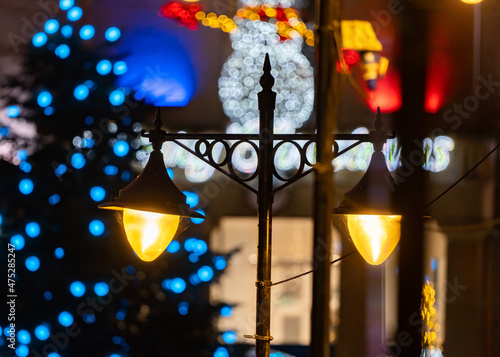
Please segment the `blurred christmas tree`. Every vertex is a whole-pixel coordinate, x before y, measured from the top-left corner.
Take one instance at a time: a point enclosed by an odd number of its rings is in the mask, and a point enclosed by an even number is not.
[[[139,121],[140,105],[133,100],[129,89],[115,87],[115,78],[127,71],[127,64],[118,57],[109,56],[108,48],[120,39],[120,30],[112,26],[101,34],[91,25],[82,23],[83,11],[71,0],[60,0],[60,17],[47,20],[42,31],[35,34],[26,50],[23,73],[7,81],[2,91],[6,109],[0,129],[0,144],[10,143],[11,155],[0,160],[0,235],[2,239],[2,266],[7,267],[8,248],[15,254],[15,278],[8,287],[15,305],[15,321],[6,314],[0,316],[0,355],[35,356],[213,356],[222,357],[230,355],[219,342],[225,340],[213,329],[215,317],[230,314],[230,307],[224,304],[213,306],[208,301],[208,285],[215,281],[225,267],[227,256],[217,256],[210,252],[204,239],[199,221],[169,246],[163,256],[153,263],[144,263],[134,255],[114,217],[97,209],[98,203],[113,195],[135,177],[151,148],[137,133],[143,128]],[[13,135],[21,122],[28,128],[30,122],[36,125],[38,136]],[[199,200],[195,192],[186,192],[190,207],[197,207]]]

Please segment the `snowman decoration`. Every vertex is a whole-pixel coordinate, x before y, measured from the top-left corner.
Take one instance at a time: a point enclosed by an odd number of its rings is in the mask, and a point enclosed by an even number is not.
[[[265,54],[269,53],[275,84],[273,89],[277,94],[275,116],[275,133],[291,134],[308,119],[313,109],[314,97],[314,87],[313,70],[309,60],[301,53],[304,42],[303,33],[309,31],[299,19],[297,10],[291,7],[296,2],[292,0],[241,0],[242,6],[234,18],[236,29],[230,32],[230,37],[234,51],[223,65],[219,82],[219,94],[225,114],[233,121],[227,131],[233,133],[257,133],[259,125],[258,101],[257,95],[262,89],[259,83]]]

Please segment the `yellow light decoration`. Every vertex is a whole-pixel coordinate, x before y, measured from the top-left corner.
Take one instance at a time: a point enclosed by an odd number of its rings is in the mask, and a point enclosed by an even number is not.
[[[400,229],[401,215],[359,215],[347,214],[347,224],[353,242],[358,251],[367,262],[372,265],[380,265],[388,258],[399,242],[400,236]]]
[[[484,0],[460,0],[464,3],[469,4],[477,4],[482,2]]]
[[[433,283],[427,281],[423,289],[421,311],[423,322],[423,331],[424,329],[422,347],[426,350],[430,350],[431,356],[434,351],[441,350],[442,352],[442,340],[437,336],[441,326],[437,323],[437,310],[435,306],[436,302],[436,294]]]
[[[171,242],[177,231],[180,220],[180,216],[157,213],[124,208],[123,211],[123,225],[129,242],[135,252],[142,261],[153,261],[162,253]]]

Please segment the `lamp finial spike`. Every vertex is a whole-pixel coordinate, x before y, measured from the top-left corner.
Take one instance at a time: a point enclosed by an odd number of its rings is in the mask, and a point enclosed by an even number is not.
[[[376,119],[374,123],[374,126],[376,130],[381,130],[383,126],[383,122],[381,118],[381,112],[380,107],[377,107],[377,110]]]
[[[155,115],[155,119],[153,123],[155,128],[156,129],[160,131],[163,124],[161,118],[161,111],[159,107],[156,107]]]
[[[270,60],[269,53],[266,53],[263,68],[264,73],[263,74],[260,80],[260,83],[263,89],[263,91],[269,90],[270,91],[271,90],[273,86],[275,81],[274,78],[271,73],[271,64]]]

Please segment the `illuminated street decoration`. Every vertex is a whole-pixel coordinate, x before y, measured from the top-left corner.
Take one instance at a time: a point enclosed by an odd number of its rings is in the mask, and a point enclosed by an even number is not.
[[[189,181],[196,182],[204,182],[210,179],[215,171],[211,166],[206,164],[181,148],[174,143],[166,142],[163,148],[166,167],[178,167],[184,170],[184,174]],[[450,153],[454,150],[455,144],[454,140],[447,136],[439,136],[433,139],[426,137],[422,143],[425,157],[424,169],[433,172],[441,172],[449,166],[450,160]],[[363,171],[367,169],[373,150],[372,145],[368,143],[363,143],[333,160],[334,170]],[[284,145],[276,151],[275,165],[280,175],[297,170],[300,160],[300,156],[297,150],[291,145]],[[247,150],[242,150],[239,155],[235,155],[233,159],[233,166],[242,173],[253,174],[257,169],[257,153],[246,144]],[[395,171],[400,164],[400,148],[397,139],[389,139],[384,146],[384,152],[389,171]],[[314,145],[310,145],[307,150],[308,160],[314,160],[315,150]],[[222,146],[214,146],[214,157],[216,158],[224,155]],[[352,134],[367,134],[369,130],[363,127],[352,130]],[[145,165],[148,155],[143,151],[137,154],[140,161]],[[349,141],[339,141],[339,149],[342,150],[354,143]],[[185,140],[185,144],[194,150],[194,142]],[[228,133],[233,133],[234,124],[228,127]],[[306,142],[299,142],[301,146]]]
[[[259,81],[264,53],[269,53],[276,81],[273,90],[277,92],[277,102],[275,114],[275,132],[281,134],[294,133],[308,120],[313,108],[314,94],[313,70],[308,60],[302,53],[304,42],[310,46],[314,46],[314,32],[300,19],[298,9],[307,5],[307,1],[280,0],[241,0],[241,5],[233,19],[213,13],[205,13],[200,5],[188,2],[172,1],[162,6],[160,12],[164,17],[172,19],[192,30],[197,30],[199,21],[204,26],[222,30],[230,34],[233,51],[223,66],[219,80],[219,94],[225,114],[233,121],[227,128],[227,133],[256,133],[258,129],[257,93],[261,90]],[[342,40],[344,63],[337,64],[338,70],[348,73],[360,63],[368,88],[376,88],[378,77],[384,75],[387,70],[388,60],[378,54],[382,49],[371,24],[365,21],[342,21]],[[179,167],[183,169],[187,179],[193,182],[205,182],[213,176],[214,169],[172,143],[165,143],[164,152],[167,167]],[[367,168],[372,151],[371,145],[363,144],[333,161],[336,171],[347,169],[351,171],[363,170]],[[439,139],[440,149],[431,141],[424,144],[429,154],[426,169],[433,171],[442,171],[449,164],[449,152],[454,148],[453,140]],[[238,171],[249,175],[257,170],[257,154],[250,144],[244,143],[236,147],[232,163]],[[277,150],[275,160],[276,168],[285,174],[298,168],[300,154],[291,144],[286,144]],[[395,170],[399,163],[399,150],[395,140],[390,140],[386,147],[386,155],[390,171]],[[214,146],[214,158],[222,154],[223,146]],[[138,158],[144,165],[148,157],[143,151]],[[314,152],[314,145],[307,148],[311,160]],[[359,128],[352,133],[367,133],[367,129]],[[189,147],[194,148],[194,142],[185,142]]]
[[[437,321],[437,312],[435,304],[436,302],[436,292],[434,288],[434,284],[427,281],[423,289],[422,298],[422,304],[421,311],[423,323],[423,346],[422,357],[439,357],[443,356],[442,351],[442,342],[437,333],[440,329],[440,326]]]

